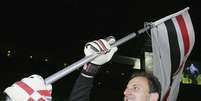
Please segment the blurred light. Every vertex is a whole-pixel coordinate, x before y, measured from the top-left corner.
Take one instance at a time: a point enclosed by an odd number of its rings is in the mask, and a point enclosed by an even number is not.
[[[100,87],[102,83],[100,82],[98,82],[98,87]]]
[[[137,69],[141,69],[140,60],[139,58],[136,58],[134,62],[134,67],[132,68]]]
[[[8,57],[11,56],[11,51],[9,50],[8,49],[7,54]]]
[[[7,53],[10,54],[11,52],[9,49]]]
[[[34,56],[29,56],[30,59],[34,58],[32,57]]]
[[[8,57],[12,55],[8,53],[7,55]]]
[[[133,67],[131,68],[136,69],[141,69],[140,60],[140,58],[137,58],[125,56],[119,55],[115,55],[113,59],[111,60],[114,62],[115,62],[128,65],[133,65]]]
[[[64,67],[68,66],[67,65],[67,63],[64,63]]]
[[[106,74],[109,74],[111,72],[108,70],[106,70]]]
[[[121,73],[122,76],[126,75],[124,74],[126,73]]]
[[[45,59],[46,63],[48,60],[49,59]]]
[[[148,72],[153,72],[153,53],[151,52],[145,52],[145,70]]]

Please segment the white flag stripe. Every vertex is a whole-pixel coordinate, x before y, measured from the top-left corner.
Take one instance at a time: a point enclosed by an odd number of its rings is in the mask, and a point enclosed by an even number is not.
[[[190,16],[188,12],[187,12],[183,14],[182,14],[184,18],[184,20],[186,23],[187,30],[189,34],[189,37],[190,41],[189,39],[190,43],[190,46],[188,54],[189,55],[193,48],[193,46],[195,42],[195,32],[194,31],[192,22]]]
[[[177,98],[179,91],[180,83],[181,73],[183,72],[180,72],[176,77],[175,76],[172,84],[170,93],[168,98],[167,101],[176,101],[177,99]],[[183,71],[183,70],[182,69],[182,71]]]
[[[167,32],[168,34],[166,27],[164,23],[162,24],[160,25],[162,26],[157,26],[161,28],[158,28],[158,33],[159,31],[158,36],[160,44],[160,50],[159,48],[160,53],[161,65],[163,67],[167,67],[165,66],[170,67],[171,67],[171,60],[170,53],[169,40],[168,36]],[[165,75],[165,77],[170,77],[171,75],[167,72],[171,72],[171,68],[167,68],[169,69],[166,69],[166,71],[163,71],[163,75]],[[169,78],[166,78],[162,80],[166,80],[164,81],[168,86],[170,83]],[[157,68],[159,68],[158,66]],[[168,88],[167,86],[166,88]]]
[[[166,27],[164,23],[161,23],[163,24],[159,24],[161,25],[156,27],[152,29],[151,28],[152,33],[156,34],[154,35],[152,35],[152,43],[156,45],[153,45],[153,50],[154,54],[158,54],[153,56],[156,56],[154,57],[153,58],[153,63],[155,63],[153,67],[154,67],[153,70],[154,73],[152,74],[156,75],[161,83],[162,89],[161,96],[164,96],[166,91],[168,90],[170,82],[170,79],[169,79],[171,75],[168,73],[171,72],[171,68],[166,68],[166,71],[159,67],[171,67],[170,54],[169,45],[169,41]],[[158,61],[158,59],[161,59],[161,61]],[[165,60],[169,60],[170,61],[165,61]],[[161,45],[158,44],[160,43]],[[161,75],[163,76],[158,76]],[[164,47],[165,46],[167,47]]]
[[[165,17],[152,23],[154,26],[158,26],[157,25],[162,23],[176,16],[180,15],[185,12],[189,10],[191,8],[187,7],[186,8],[178,12]]]

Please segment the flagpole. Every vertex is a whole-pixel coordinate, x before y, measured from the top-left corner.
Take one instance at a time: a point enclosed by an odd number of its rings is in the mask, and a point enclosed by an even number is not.
[[[152,23],[153,26],[157,26],[157,25],[162,23],[170,19],[183,13],[189,10],[191,8],[188,7],[184,8],[184,9],[179,11],[175,13],[165,17]]]
[[[57,72],[53,74],[46,78],[45,79],[46,84],[51,84],[65,76],[77,69],[84,65],[85,64],[91,61],[100,55],[101,54],[92,54],[94,55],[87,56],[72,64]],[[136,37],[136,33],[134,32],[132,33],[131,33],[128,35],[115,42],[111,47],[115,47],[120,45],[135,37]],[[150,26],[146,26],[148,27],[145,27],[139,30],[138,33],[139,34],[140,34],[150,29]]]

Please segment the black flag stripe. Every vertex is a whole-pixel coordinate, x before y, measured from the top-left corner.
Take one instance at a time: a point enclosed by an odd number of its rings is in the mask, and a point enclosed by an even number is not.
[[[173,22],[171,18],[170,20],[165,21],[165,24],[167,29],[169,40],[170,51],[171,61],[171,78],[175,72],[179,69],[180,64],[180,60],[181,56],[180,49],[178,41],[177,33]]]

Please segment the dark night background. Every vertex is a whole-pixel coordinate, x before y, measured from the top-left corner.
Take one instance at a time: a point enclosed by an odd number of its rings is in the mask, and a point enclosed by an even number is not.
[[[39,0],[29,1],[21,0],[19,1],[5,0],[0,2],[0,70],[0,93],[8,86],[24,77],[35,73],[39,74],[45,78],[63,68],[65,63],[69,65],[84,57],[83,50],[84,45],[86,42],[112,35],[119,39],[127,35],[132,32],[136,32],[143,27],[144,22],[152,22],[171,14],[183,9],[188,6],[191,7],[189,11],[195,31],[195,46],[188,60],[201,64],[200,50],[201,52],[200,43],[200,37],[201,28],[200,30],[201,18],[200,13],[201,7],[198,2],[198,0],[118,0],[69,0],[59,1]],[[123,100],[123,90],[130,75],[135,71],[128,65],[115,63],[114,61],[109,63],[105,64],[95,80],[92,96],[92,101],[109,101],[107,100],[119,101]],[[145,47],[146,40],[150,40],[146,33],[135,38],[120,46],[118,52],[115,54],[133,57],[141,57],[141,54]],[[74,82],[80,71],[81,70],[77,70],[53,84],[53,97],[55,101],[65,100],[70,92]],[[183,85],[182,83],[179,95],[178,101],[186,101],[190,100],[197,101],[200,99],[201,90],[201,86],[193,85]],[[6,56],[10,50],[10,56]]]

